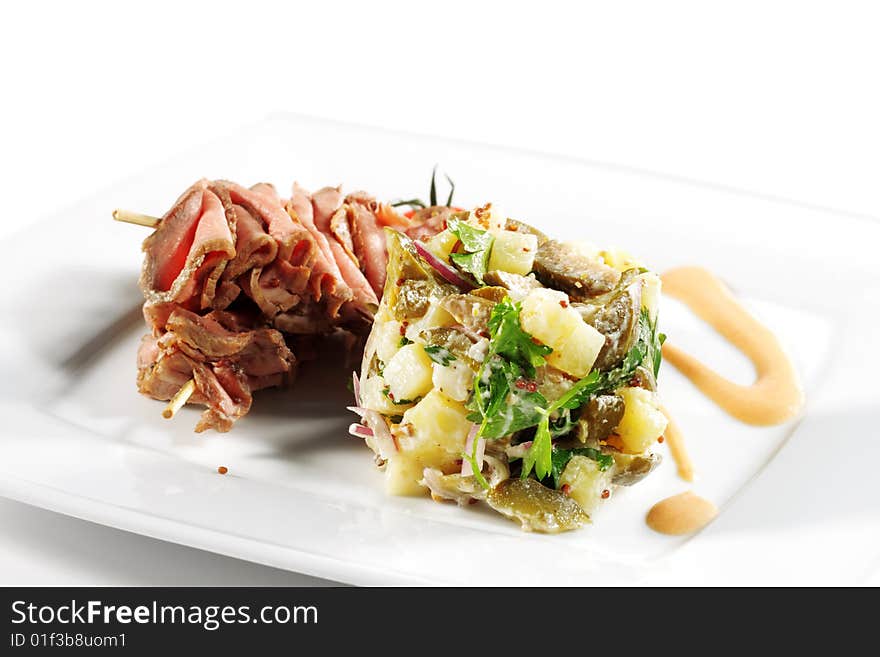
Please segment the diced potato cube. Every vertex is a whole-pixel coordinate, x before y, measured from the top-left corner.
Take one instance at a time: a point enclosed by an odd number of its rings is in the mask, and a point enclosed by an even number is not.
[[[595,329],[583,321],[579,313],[569,306],[567,295],[558,291],[541,288],[530,292],[523,301],[520,321],[523,329],[555,351],[547,357],[548,362],[559,369],[579,378],[586,376],[596,359],[605,341],[604,336]]]
[[[387,362],[382,376],[390,388],[390,393],[395,401],[413,400],[429,392],[432,387],[432,362],[421,344],[415,343],[402,346],[393,357]]]
[[[492,248],[488,267],[489,271],[498,270],[525,276],[531,272],[538,244],[536,235],[509,231],[502,231],[496,235]]]
[[[375,341],[376,354],[383,364],[387,365],[400,348],[401,334],[401,323],[392,319],[382,322],[376,322],[374,331],[375,335],[371,338]]]
[[[603,491],[611,489],[612,467],[602,473],[597,462],[585,456],[574,455],[566,466],[560,478],[560,486],[568,486],[567,493],[586,513],[591,513],[598,507],[602,500]]]
[[[625,453],[643,453],[663,434],[667,425],[667,418],[660,410],[656,394],[644,388],[627,387],[618,390],[618,394],[623,398],[625,406],[624,414],[616,430],[622,440]]]
[[[444,260],[448,260],[450,254],[458,241],[458,237],[447,229],[440,232],[428,239],[425,243],[426,248],[435,255]]]
[[[457,359],[444,366],[438,363],[433,364],[433,387],[454,400],[462,402],[467,400],[474,381],[474,373],[469,367]]]
[[[379,375],[375,375],[362,380],[360,384],[360,390],[361,402],[364,407],[384,414],[392,415],[401,413],[401,407],[394,404],[382,391],[388,386],[383,377]]]
[[[587,375],[595,362],[605,342],[605,337],[593,327],[581,321],[574,331],[558,348],[554,348],[554,352],[547,356],[548,363],[561,370],[578,378],[582,378]]]
[[[647,312],[652,321],[656,321],[658,313],[661,293],[661,279],[655,272],[647,272],[641,275],[643,282],[641,301],[641,305]]]
[[[401,453],[396,453],[387,462],[385,468],[385,486],[388,494],[404,496],[413,496],[425,494],[425,488],[418,483],[422,478],[425,466],[420,460]]]
[[[564,292],[543,288],[539,288],[529,292],[522,302],[520,322],[523,329],[542,342],[554,348],[563,343],[568,336],[572,334],[576,326],[584,323],[580,316],[574,311],[567,313],[568,297]]]
[[[390,493],[404,495],[417,494],[425,491],[418,483],[422,478],[424,468],[431,467],[447,472],[455,471],[472,424],[467,418],[467,411],[462,403],[453,400],[437,390],[432,390],[417,404],[404,413],[402,424],[412,424],[412,434],[398,439],[400,449],[390,458],[386,468],[387,472],[386,487]]]
[[[599,252],[605,264],[617,270],[622,272],[628,269],[644,266],[639,260],[624,250],[615,248],[608,248]]]
[[[413,424],[415,435],[411,440],[416,444],[425,444],[445,450],[459,458],[472,423],[467,418],[468,413],[463,404],[454,400],[437,390],[431,390],[418,404],[404,412],[403,423]]]

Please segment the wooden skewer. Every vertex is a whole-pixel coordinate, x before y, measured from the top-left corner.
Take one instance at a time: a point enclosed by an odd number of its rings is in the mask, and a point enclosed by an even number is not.
[[[173,418],[177,411],[186,404],[188,400],[195,390],[195,383],[193,379],[189,379],[177,392],[168,403],[162,413],[163,417],[167,419]]]
[[[148,227],[155,228],[160,223],[160,218],[120,209],[114,210],[112,215],[114,220]]]

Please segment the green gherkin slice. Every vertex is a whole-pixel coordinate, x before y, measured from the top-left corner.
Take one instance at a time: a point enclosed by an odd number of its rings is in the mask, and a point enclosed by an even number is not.
[[[495,510],[511,519],[519,522],[524,530],[548,533],[555,533],[576,529],[590,522],[590,517],[573,499],[560,492],[546,487],[533,479],[512,478],[501,482],[488,493],[487,502]]]

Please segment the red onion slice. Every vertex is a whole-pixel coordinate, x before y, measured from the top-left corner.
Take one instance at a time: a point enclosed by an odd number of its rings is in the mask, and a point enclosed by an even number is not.
[[[432,253],[419,241],[413,240],[413,245],[417,253],[436,271],[446,280],[454,285],[466,290],[474,289],[474,285],[458,274],[456,270]]]
[[[486,438],[479,438],[477,443],[476,454],[476,463],[478,468],[482,469],[486,444]],[[465,453],[469,455],[473,454],[474,440],[479,429],[479,425],[473,424],[467,438],[465,449]],[[473,476],[474,470],[471,464],[468,460],[463,460],[461,468],[461,476]]]
[[[396,444],[384,417],[377,412],[368,409],[363,418],[366,425],[372,430],[374,439],[376,440],[376,446],[379,450],[380,456],[387,461],[398,449]]]
[[[356,437],[363,438],[372,437],[374,434],[372,430],[368,427],[364,426],[360,424],[355,423],[350,425],[349,430],[349,434]]]

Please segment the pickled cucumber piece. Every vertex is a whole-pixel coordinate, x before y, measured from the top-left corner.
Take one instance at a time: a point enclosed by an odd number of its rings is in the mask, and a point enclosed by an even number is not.
[[[576,529],[590,522],[589,515],[571,498],[558,491],[547,488],[534,479],[522,479],[516,478],[503,481],[493,488],[487,496],[487,502],[495,510],[511,519],[519,522],[524,530],[548,533],[555,533]]]

